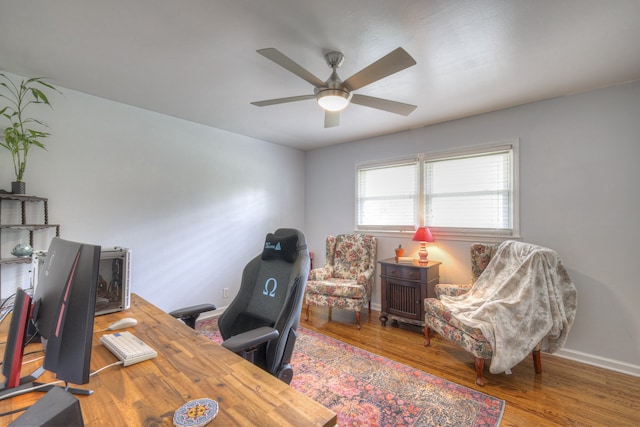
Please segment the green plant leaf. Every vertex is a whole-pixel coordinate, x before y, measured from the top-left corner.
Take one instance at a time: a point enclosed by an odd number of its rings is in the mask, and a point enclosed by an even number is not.
[[[38,78],[37,81],[40,84],[46,87],[59,93],[62,93],[52,85],[42,80],[42,78]]]
[[[44,104],[50,105],[48,100],[45,94],[40,90],[36,88],[30,88],[30,90],[32,94],[36,100],[42,100],[37,102],[39,102],[46,103]]]
[[[40,78],[33,78],[21,81],[19,87],[4,74],[0,72],[0,101],[5,101],[5,106],[0,105],[0,117],[8,121],[7,126],[3,131],[3,141],[0,141],[0,146],[6,149],[11,153],[16,177],[16,181],[21,181],[26,168],[28,152],[32,145],[47,150],[42,140],[51,135],[46,131],[32,128],[33,124],[46,128],[46,124],[38,119],[26,116],[31,110],[31,105],[42,104],[51,105],[46,93],[43,89],[49,89],[61,93],[53,86],[45,82]],[[34,85],[42,86],[36,88]]]

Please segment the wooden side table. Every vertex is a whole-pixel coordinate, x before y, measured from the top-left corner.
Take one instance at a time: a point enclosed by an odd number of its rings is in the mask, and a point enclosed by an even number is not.
[[[420,265],[417,260],[410,264],[401,264],[396,262],[394,257],[380,261],[381,268],[381,299],[382,303],[380,321],[384,327],[390,317],[393,321],[391,325],[397,327],[399,321],[424,327],[424,299],[428,297],[435,297],[435,286],[439,281],[439,261],[429,261],[427,265]]]

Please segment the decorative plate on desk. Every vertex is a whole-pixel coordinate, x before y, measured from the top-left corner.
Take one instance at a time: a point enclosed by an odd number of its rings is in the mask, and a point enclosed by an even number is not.
[[[199,427],[205,425],[215,418],[218,412],[218,403],[211,399],[203,398],[190,401],[179,408],[174,414],[173,422],[176,427]]]

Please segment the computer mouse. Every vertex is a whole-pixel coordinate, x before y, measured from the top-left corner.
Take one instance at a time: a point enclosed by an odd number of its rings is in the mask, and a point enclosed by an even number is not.
[[[136,319],[132,318],[125,318],[118,320],[110,325],[107,329],[108,330],[117,330],[134,326],[138,323]]]

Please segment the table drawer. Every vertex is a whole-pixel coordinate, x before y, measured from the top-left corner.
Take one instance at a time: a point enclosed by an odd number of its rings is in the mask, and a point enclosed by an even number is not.
[[[383,270],[382,274],[391,277],[404,279],[415,280],[421,280],[421,270],[413,267],[396,265],[397,266],[385,266]]]

